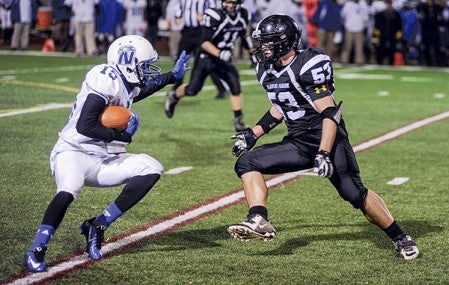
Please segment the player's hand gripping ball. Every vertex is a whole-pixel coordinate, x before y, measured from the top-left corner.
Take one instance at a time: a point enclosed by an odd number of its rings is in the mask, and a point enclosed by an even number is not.
[[[104,110],[102,114],[100,115],[99,119],[102,125],[109,128],[113,129],[117,129],[118,131],[122,131],[126,129],[128,125],[132,112],[130,109],[120,106],[109,106],[104,109]]]

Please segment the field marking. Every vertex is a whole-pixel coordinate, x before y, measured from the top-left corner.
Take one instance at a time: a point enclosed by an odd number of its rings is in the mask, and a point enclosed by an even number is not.
[[[22,86],[31,87],[38,87],[42,88],[59,90],[63,91],[76,93],[79,92],[79,88],[75,88],[66,86],[48,83],[35,82],[25,81],[20,80],[0,79],[0,83],[7,84]]]
[[[237,189],[221,196],[213,198],[197,205],[179,212],[174,213],[159,220],[150,223],[136,230],[113,238],[102,247],[105,259],[113,254],[125,250],[135,244],[152,239],[157,236],[176,230],[189,223],[193,222],[244,201],[244,193],[242,189]],[[43,283],[61,278],[69,273],[81,268],[85,268],[95,262],[90,260],[85,253],[81,254],[73,253],[75,254],[63,258],[59,261],[49,264],[49,271],[42,273],[32,273],[24,272],[18,276],[12,277],[2,283],[10,285],[29,284]],[[449,111],[447,111],[436,115],[422,119],[356,145],[353,148],[356,153],[362,152],[418,129],[433,123],[449,118]],[[308,170],[295,172],[279,175],[267,180],[267,185],[270,190],[284,183],[287,183],[304,175],[310,175],[310,169]]]
[[[1,112],[5,111],[5,113],[0,113],[0,117],[5,117],[30,113],[39,112],[47,110],[59,109],[64,108],[68,108],[73,106],[73,103],[62,104],[58,103],[49,103],[51,104],[46,104],[40,105],[25,109],[9,110],[0,110],[0,112]]]
[[[181,166],[183,167],[174,168],[169,170],[163,173],[166,174],[173,175],[175,174],[179,174],[183,172],[191,170],[194,167],[188,166]]]
[[[409,181],[410,178],[406,177],[397,177],[387,182],[388,185],[395,185],[395,186],[403,184],[408,181]]]

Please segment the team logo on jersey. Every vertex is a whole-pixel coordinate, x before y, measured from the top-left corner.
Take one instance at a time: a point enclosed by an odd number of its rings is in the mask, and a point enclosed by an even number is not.
[[[315,89],[314,89],[316,94],[320,94],[322,90],[322,92],[324,92],[328,91],[327,86],[323,84],[323,85],[320,86],[322,87],[315,87]]]
[[[123,65],[131,65],[133,64],[136,52],[136,49],[132,46],[121,46],[118,52],[119,53],[118,64]]]

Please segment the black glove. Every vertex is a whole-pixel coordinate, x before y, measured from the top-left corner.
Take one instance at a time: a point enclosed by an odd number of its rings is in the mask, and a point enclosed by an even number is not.
[[[238,157],[244,152],[249,150],[255,145],[258,138],[257,137],[251,129],[249,129],[242,132],[240,132],[232,136],[231,139],[235,139],[236,140],[232,149],[232,154],[237,157]]]
[[[331,161],[329,157],[329,153],[325,151],[321,150],[319,150],[315,158],[314,163],[314,172],[318,174],[318,176],[325,177],[323,178],[328,178],[332,176],[333,172],[333,166]]]

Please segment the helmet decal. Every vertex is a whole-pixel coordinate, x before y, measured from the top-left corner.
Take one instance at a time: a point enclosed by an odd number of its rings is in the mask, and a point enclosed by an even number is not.
[[[155,64],[159,58],[157,52],[148,40],[140,36],[134,35],[127,35],[116,39],[108,48],[107,59],[108,64],[112,64],[119,71],[123,78],[129,83],[143,86],[147,84],[160,84],[161,69]]]
[[[127,46],[121,46],[118,51],[118,64],[125,65],[133,65],[136,52],[136,48],[130,45],[125,45]]]

